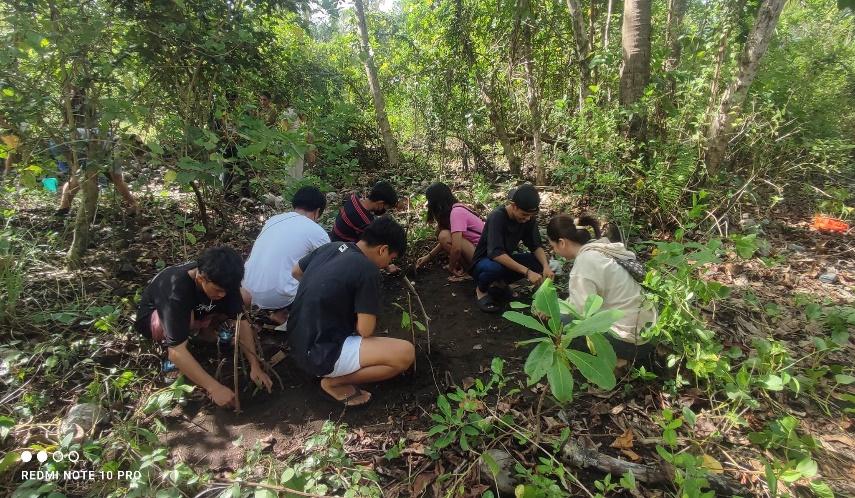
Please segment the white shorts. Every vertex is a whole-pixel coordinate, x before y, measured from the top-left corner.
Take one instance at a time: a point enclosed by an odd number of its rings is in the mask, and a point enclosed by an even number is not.
[[[332,372],[324,376],[330,378],[345,376],[355,372],[361,368],[360,361],[360,349],[362,338],[360,335],[353,335],[346,338],[343,344],[341,352],[339,357],[335,364]]]

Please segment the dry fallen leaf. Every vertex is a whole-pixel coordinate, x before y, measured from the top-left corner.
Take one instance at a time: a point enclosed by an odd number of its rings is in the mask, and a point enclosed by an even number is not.
[[[413,492],[412,496],[420,496],[425,490],[434,480],[436,478],[436,474],[433,472],[425,472],[420,474],[414,479],[413,488]]]
[[[640,460],[641,458],[638,454],[631,450],[627,449],[621,449],[621,453],[628,457],[631,460],[635,462],[636,461]]]
[[[625,404],[620,404],[613,407],[610,411],[611,415],[617,415],[621,413],[625,408]]]
[[[633,448],[633,443],[634,435],[632,429],[628,428],[622,435],[616,438],[614,442],[609,446],[620,449],[624,449],[628,450]]]
[[[474,385],[475,381],[473,377],[467,377],[462,380],[462,386],[465,390],[470,388]]]

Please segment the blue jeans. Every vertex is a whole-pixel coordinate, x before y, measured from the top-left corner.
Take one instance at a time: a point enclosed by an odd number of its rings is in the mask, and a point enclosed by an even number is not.
[[[472,274],[481,292],[486,292],[491,284],[498,282],[510,283],[525,277],[525,274],[514,271],[507,268],[494,260],[484,257],[473,264]],[[538,273],[543,272],[543,267],[533,253],[519,253],[510,255],[513,260]]]

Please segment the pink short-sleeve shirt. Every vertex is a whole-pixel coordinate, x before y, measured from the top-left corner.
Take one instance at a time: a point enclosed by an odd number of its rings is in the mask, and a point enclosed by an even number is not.
[[[463,237],[477,247],[485,222],[479,216],[475,214],[462,204],[458,203],[453,205],[450,215],[450,233],[462,232]]]

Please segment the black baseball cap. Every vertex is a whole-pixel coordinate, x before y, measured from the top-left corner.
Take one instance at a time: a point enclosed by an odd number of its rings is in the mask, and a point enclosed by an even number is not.
[[[513,189],[509,193],[509,198],[516,206],[524,211],[531,213],[537,212],[539,210],[540,198],[538,193],[534,186],[530,184],[525,184]]]

